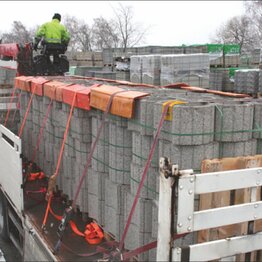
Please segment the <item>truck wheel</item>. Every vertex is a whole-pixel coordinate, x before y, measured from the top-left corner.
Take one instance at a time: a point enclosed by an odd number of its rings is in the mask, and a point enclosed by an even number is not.
[[[0,236],[3,240],[7,240],[9,239],[8,232],[8,209],[7,201],[2,191],[0,189]]]

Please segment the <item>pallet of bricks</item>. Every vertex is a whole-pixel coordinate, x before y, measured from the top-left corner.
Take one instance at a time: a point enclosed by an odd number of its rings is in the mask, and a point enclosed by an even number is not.
[[[131,56],[130,71],[130,78],[131,82],[147,84],[150,84],[158,86],[163,86],[178,82],[184,82],[190,85],[205,88],[209,88],[209,55],[204,53],[195,53],[193,54],[178,54],[156,55],[141,55]]]
[[[94,66],[95,67],[99,67],[103,66],[102,53],[103,52],[99,52],[87,51],[85,52],[77,52],[70,54],[69,59],[71,67],[72,66],[86,66],[90,67]]]
[[[14,89],[14,79],[16,75],[16,69],[12,67],[5,66],[1,66],[0,69],[0,123],[5,125],[5,126],[11,130],[16,133],[18,129],[18,123],[20,119],[18,106],[18,96],[12,96]]]
[[[73,113],[63,155],[59,178],[57,182],[58,188],[72,200],[90,152],[92,143],[96,140],[107,104],[112,94],[121,91],[113,99],[111,110],[105,119],[104,125],[92,158],[85,181],[81,189],[77,204],[80,211],[96,220],[117,241],[121,240],[152,144],[166,101],[174,101],[170,107],[168,116],[164,121],[153,157],[125,240],[125,249],[132,250],[157,239],[158,226],[159,166],[159,156],[170,156],[172,162],[177,163],[180,169],[193,169],[197,173],[201,173],[201,162],[206,159],[219,159],[227,157],[261,155],[262,100],[246,96],[225,93],[215,94],[211,90],[207,92],[192,92],[188,89],[180,88],[158,88],[154,86],[133,84],[127,85],[117,81],[113,81],[72,78],[65,77],[60,79],[16,77],[16,85],[21,96],[21,105],[20,116],[23,121],[30,98],[34,92],[33,100],[22,137],[24,155],[30,160],[40,127],[49,105],[53,100],[53,106],[44,131],[44,137],[39,149],[36,162],[48,176],[53,175],[70,112],[73,107]],[[176,246],[186,245],[197,242],[197,235],[192,233],[174,242]],[[156,250],[153,249],[138,256],[140,261],[156,261]],[[247,234],[246,228],[238,232],[232,230],[232,234]],[[204,205],[194,207],[198,211]]]

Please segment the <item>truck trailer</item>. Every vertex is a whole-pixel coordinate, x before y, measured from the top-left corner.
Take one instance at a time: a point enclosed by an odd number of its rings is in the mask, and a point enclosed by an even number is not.
[[[262,159],[259,145],[261,100],[247,95],[210,90],[181,83],[160,87],[144,84],[80,76],[27,76],[22,75],[12,77],[11,93],[1,116],[0,135],[1,236],[12,241],[21,254],[24,261],[199,261],[261,261],[261,225],[262,211],[261,207]],[[1,67],[3,79],[8,78],[9,67]]]

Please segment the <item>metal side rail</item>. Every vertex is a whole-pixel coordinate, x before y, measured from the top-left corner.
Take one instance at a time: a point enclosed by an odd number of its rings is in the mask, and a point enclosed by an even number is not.
[[[188,233],[192,233],[201,230],[215,228],[244,222],[249,223],[257,220],[262,219],[262,201],[257,200],[257,192],[260,188],[262,184],[262,168],[253,168],[198,174],[193,174],[193,170],[179,170],[177,165],[171,165],[169,159],[165,158],[160,158],[160,184],[159,207],[158,219],[159,223],[158,232],[157,261],[207,261],[250,252],[262,249],[262,232],[254,233],[250,231],[248,235],[241,235],[219,240],[211,241],[199,244],[191,244],[184,247],[175,246],[172,240],[172,230],[177,234]],[[199,211],[195,211],[195,206],[196,196],[208,193],[220,192],[232,190],[244,189],[246,188],[250,190],[250,201],[246,203],[208,209]],[[173,209],[174,205],[177,208]]]
[[[21,143],[21,139],[14,134],[9,130],[0,124],[0,174],[1,172],[0,180],[0,184],[2,188],[6,194],[10,202],[17,211],[21,214],[24,207],[23,193],[23,189],[21,188],[23,176],[22,175],[22,161],[21,156],[22,152]]]

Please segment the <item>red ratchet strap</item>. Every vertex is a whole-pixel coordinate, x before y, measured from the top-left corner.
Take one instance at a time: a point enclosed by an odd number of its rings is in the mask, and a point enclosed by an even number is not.
[[[19,136],[20,139],[27,119],[27,117],[29,113],[29,112],[32,102],[35,92],[36,88],[36,86],[35,86],[31,95],[30,98],[27,108],[23,121],[20,128],[18,136]]]
[[[131,222],[133,216],[138,200],[142,187],[143,187],[147,172],[149,168],[157,143],[161,129],[163,125],[166,114],[169,106],[173,101],[170,101],[165,105],[158,127],[153,143],[150,150],[149,156],[146,163],[143,173],[142,178],[139,185],[131,210],[128,217],[127,223],[125,227],[124,232],[121,239],[119,246],[120,253],[122,251],[124,244],[125,239]]]
[[[49,104],[47,110],[46,114],[40,129],[37,141],[37,143],[34,150],[32,158],[32,159],[33,164],[36,156],[36,154],[39,148],[41,140],[43,133],[44,128],[45,126],[50,112],[53,104],[53,99],[52,99]]]
[[[38,172],[36,173],[30,173],[30,174],[27,178],[28,181],[31,181],[40,180],[44,178],[45,178],[45,174],[42,172]]]
[[[73,111],[77,93],[75,91],[74,96],[72,102],[70,111],[64,134],[63,140],[60,151],[56,168],[54,176],[57,177],[60,168],[63,152],[66,140],[70,125],[70,123]],[[45,214],[44,219],[42,224],[42,228],[45,228],[46,223],[48,215],[49,209],[50,211],[50,207],[52,196],[52,192],[48,198],[48,203]]]
[[[76,202],[80,192],[80,190],[84,181],[84,179],[87,173],[89,165],[91,164],[92,157],[98,141],[100,137],[102,130],[104,126],[106,117],[110,111],[113,100],[113,99],[117,94],[125,92],[128,92],[128,90],[124,90],[113,93],[112,95],[111,95],[107,105],[106,111],[104,112],[102,121],[99,127],[96,138],[92,145],[90,152],[88,156],[87,162],[85,166],[84,170],[80,179],[80,181],[75,194],[72,205],[72,206],[74,210],[76,206]]]
[[[85,232],[83,233],[78,229],[75,223],[72,220],[68,223],[70,223],[71,228],[74,233],[81,237],[84,237],[86,241],[90,244],[99,244],[103,240],[104,236],[103,232],[99,226],[94,222],[92,222],[87,225],[86,224]],[[58,220],[60,221],[62,220],[62,216],[56,215],[50,205],[49,209],[50,213]]]
[[[58,160],[55,172],[55,176],[58,176],[59,171],[60,167],[63,154],[65,144],[67,137],[69,131],[70,123],[72,116],[75,103],[77,93],[75,92],[74,91],[74,96],[72,102],[70,111],[64,134],[62,145],[60,151]]]
[[[12,94],[9,104],[7,113],[5,119],[4,125],[6,128],[6,126],[9,116],[11,108],[11,105],[14,99],[14,96],[17,89],[17,86],[15,86],[13,91]]]
[[[104,236],[103,232],[99,226],[94,222],[92,222],[87,225],[86,224],[85,234],[84,232],[86,241],[90,244],[99,244],[103,240]]]

